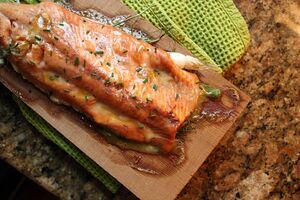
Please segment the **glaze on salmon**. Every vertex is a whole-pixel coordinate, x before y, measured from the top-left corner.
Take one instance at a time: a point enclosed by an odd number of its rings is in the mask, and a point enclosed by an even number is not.
[[[36,5],[12,4],[0,3],[0,43],[3,49],[10,45],[15,47],[15,51],[8,59],[14,67],[23,77],[43,91],[50,94],[52,100],[71,106],[78,111],[83,113],[99,124],[109,129],[120,136],[134,141],[154,144],[159,146],[165,151],[170,151],[173,147],[177,131],[200,103],[203,98],[202,93],[198,86],[199,80],[196,75],[183,70],[174,62],[169,53],[156,48],[145,42],[136,39],[130,35],[117,28],[94,21],[77,15],[54,3],[47,2]]]

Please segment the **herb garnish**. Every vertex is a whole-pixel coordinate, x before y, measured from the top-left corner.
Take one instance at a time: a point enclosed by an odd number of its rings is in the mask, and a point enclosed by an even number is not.
[[[110,77],[109,79],[105,80],[104,85],[107,86],[111,83]]]
[[[53,81],[58,79],[59,77],[60,76],[56,74],[54,75],[49,76],[49,80]]]
[[[60,39],[58,37],[54,36],[54,39],[58,41]]]
[[[204,91],[205,95],[209,97],[210,98],[216,99],[217,98],[221,95],[221,90],[217,88],[212,87],[206,84],[201,84],[200,86],[203,91]]]
[[[104,51],[100,50],[96,51],[94,53],[95,57],[97,55],[103,55],[104,53]]]
[[[77,66],[80,64],[79,59],[77,56],[74,61],[74,65]]]
[[[140,123],[138,123],[138,128],[143,129],[145,128],[144,124]]]
[[[37,41],[41,41],[42,39],[40,36],[36,35],[34,37]]]
[[[153,84],[152,89],[153,87],[153,90],[157,91],[158,87],[156,84]]]
[[[136,72],[140,72],[143,68],[142,67],[138,67],[137,69],[136,67]]]
[[[145,84],[148,82],[148,78],[145,78],[143,81],[144,85]]]

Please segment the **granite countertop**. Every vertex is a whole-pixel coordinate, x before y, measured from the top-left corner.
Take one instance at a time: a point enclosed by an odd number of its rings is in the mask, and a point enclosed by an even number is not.
[[[234,0],[248,23],[252,39],[248,50],[239,62],[226,74],[226,78],[250,95],[252,100],[234,132],[224,139],[197,172],[178,197],[178,199],[243,199],[247,200],[272,199],[300,199],[300,106],[300,98],[299,94],[300,78],[300,2],[296,0],[254,0],[250,1]],[[5,105],[0,107],[0,157],[41,185],[63,199],[104,199],[112,197],[103,186],[63,152],[33,129],[21,116],[12,100],[5,91],[4,87],[0,86],[0,103]],[[115,199],[134,198],[126,189],[122,187]]]

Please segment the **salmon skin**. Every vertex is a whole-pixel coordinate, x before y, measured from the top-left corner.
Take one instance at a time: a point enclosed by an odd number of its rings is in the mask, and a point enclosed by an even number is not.
[[[202,92],[198,86],[199,80],[195,74],[186,71],[177,66],[168,52],[158,49],[147,43],[136,39],[130,35],[117,28],[94,21],[77,15],[54,3],[46,2],[35,5],[15,4],[0,3],[0,43],[3,48],[14,47],[14,50],[8,58],[15,70],[41,90],[47,93],[53,101],[71,106],[76,110],[86,115],[95,122],[109,129],[115,134],[133,141],[153,144],[160,147],[165,152],[171,151],[174,146],[176,138],[176,133],[203,99]]]

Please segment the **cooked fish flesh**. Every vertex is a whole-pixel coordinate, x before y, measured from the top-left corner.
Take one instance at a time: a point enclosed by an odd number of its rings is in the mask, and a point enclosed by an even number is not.
[[[153,144],[168,152],[174,147],[177,132],[204,98],[202,92],[199,88],[199,81],[198,76],[182,69],[194,69],[197,64],[197,59],[176,53],[171,55],[167,52],[135,38],[119,29],[109,25],[105,25],[77,15],[54,3],[45,2],[36,5],[14,4],[0,3],[0,44],[2,48],[12,48],[11,53],[8,59],[16,71],[41,90],[49,94],[52,100],[71,106],[78,111],[85,114],[95,122],[107,128],[121,137],[134,141]]]

